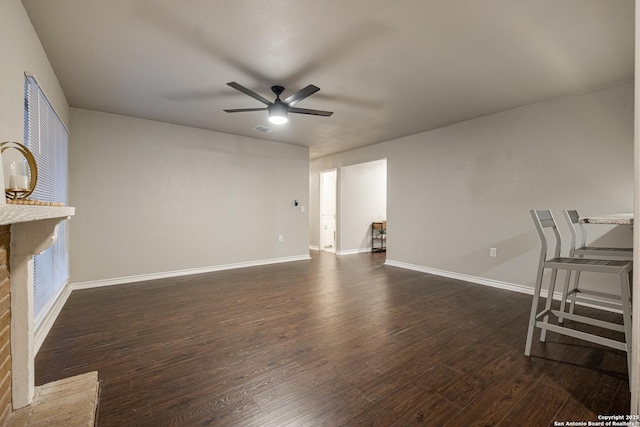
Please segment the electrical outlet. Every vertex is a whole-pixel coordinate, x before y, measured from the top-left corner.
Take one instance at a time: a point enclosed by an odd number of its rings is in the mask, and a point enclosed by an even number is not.
[[[278,242],[282,242],[283,240],[283,235],[279,235],[278,238]]]
[[[490,257],[497,257],[497,248],[490,248]]]
[[[305,210],[305,206],[301,206],[301,212],[303,212],[304,214]]]

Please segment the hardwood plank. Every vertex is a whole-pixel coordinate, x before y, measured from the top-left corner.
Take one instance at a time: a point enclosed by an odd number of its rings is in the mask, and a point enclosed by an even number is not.
[[[512,408],[504,419],[496,425],[503,426],[511,426],[540,425],[538,426],[552,425],[553,420],[557,420],[557,415],[560,409],[570,396],[570,393],[554,384],[546,381],[538,381]]]
[[[366,376],[359,378],[359,382],[354,385],[368,400],[375,403],[380,401],[397,390],[408,384],[413,385],[429,393],[433,392],[433,387],[437,387],[439,384],[451,382],[453,377],[460,374],[450,371],[445,373],[437,368],[426,358],[414,358],[396,369],[387,371],[383,373],[374,372]]]
[[[441,425],[458,426],[496,426],[509,412],[514,406],[516,401],[514,397],[509,396],[501,391],[498,387],[491,386],[475,400],[467,406],[455,416],[449,418]]]
[[[391,427],[420,426],[444,426],[459,409],[456,405],[437,394],[428,394],[425,398],[409,409],[392,424]]]
[[[97,426],[154,425],[211,425],[256,426],[307,425],[340,426],[367,425],[548,425],[556,417],[577,417],[581,414],[627,413],[630,401],[625,353],[551,333],[544,344],[534,339],[531,358],[523,356],[531,296],[383,265],[385,253],[344,256],[313,252],[312,260],[226,271],[73,292],[36,358],[36,383],[40,384],[90,371],[98,371],[102,386]],[[616,314],[599,313],[606,320],[617,320]],[[580,312],[594,314],[581,306]]]
[[[345,420],[341,425],[348,426],[390,426],[408,414],[411,418],[416,414],[429,414],[429,408],[445,400],[441,397],[427,392],[418,388],[411,384],[408,384],[386,395],[385,397],[369,406],[363,411],[352,416]],[[447,401],[449,407],[458,412],[459,408]],[[427,415],[419,417],[422,418],[431,418]]]
[[[438,393],[461,408],[464,408],[477,398],[488,388],[491,383],[491,380],[472,374],[465,374],[438,390]]]

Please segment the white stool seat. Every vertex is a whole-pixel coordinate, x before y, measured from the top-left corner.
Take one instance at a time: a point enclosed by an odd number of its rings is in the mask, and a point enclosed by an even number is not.
[[[575,255],[591,256],[595,256],[614,257],[620,259],[633,260],[633,248],[602,247],[583,247],[581,248],[577,248],[573,251]]]

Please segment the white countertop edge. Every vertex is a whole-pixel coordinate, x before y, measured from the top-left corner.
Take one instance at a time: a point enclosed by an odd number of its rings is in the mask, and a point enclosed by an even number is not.
[[[630,213],[624,214],[616,214],[596,216],[580,217],[579,220],[581,223],[588,224],[600,224],[623,225],[633,225],[634,214]]]

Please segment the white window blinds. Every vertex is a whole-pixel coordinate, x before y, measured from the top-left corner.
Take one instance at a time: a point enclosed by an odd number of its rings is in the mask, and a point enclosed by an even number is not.
[[[27,76],[25,84],[25,144],[33,154],[38,168],[38,179],[36,187],[30,197],[36,200],[67,203],[67,156],[68,132],[33,77]],[[37,327],[46,315],[67,282],[69,277],[68,247],[65,221],[58,227],[58,238],[54,245],[41,254],[34,257],[34,322]]]

